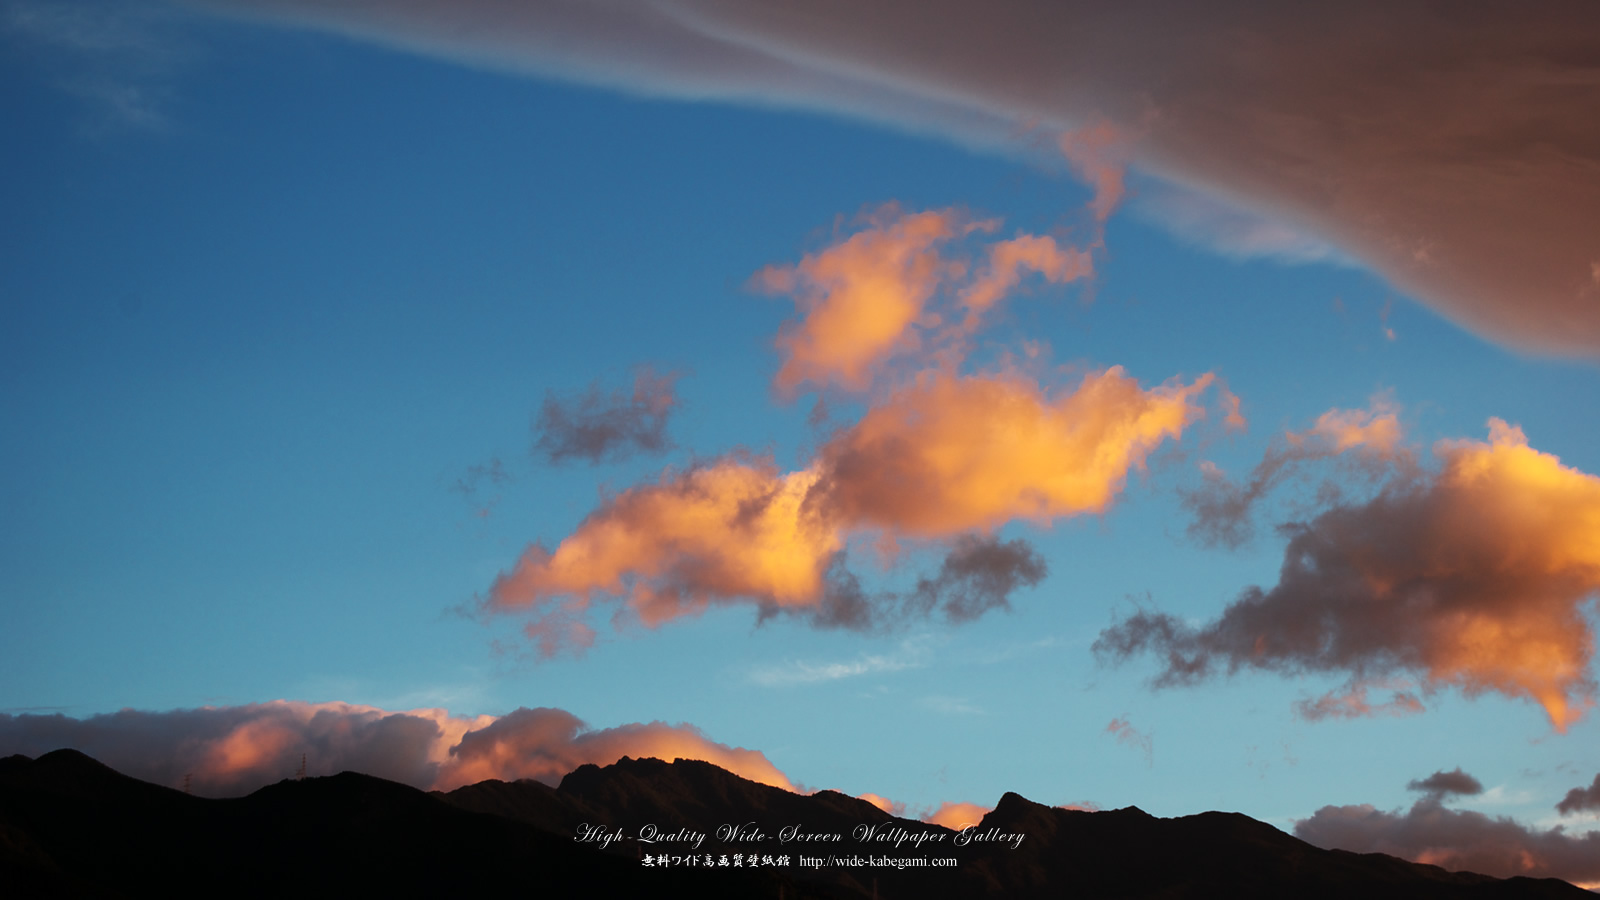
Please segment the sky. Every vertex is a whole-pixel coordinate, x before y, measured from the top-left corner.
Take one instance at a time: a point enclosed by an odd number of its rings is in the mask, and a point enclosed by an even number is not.
[[[75,746],[136,776],[227,797],[294,774],[358,769],[427,788],[563,772],[627,755],[695,756],[782,788],[867,794],[908,816],[971,815],[1010,789],[1041,803],[1178,815],[1236,809],[1317,843],[1487,871],[1600,883],[1600,741],[1593,656],[1600,574],[1600,341],[1600,15],[1590,3],[1542,2],[1537,16],[1383,3],[1288,11],[1241,2],[1114,11],[1083,3],[595,3],[7,0],[0,4],[0,536],[0,754]]]

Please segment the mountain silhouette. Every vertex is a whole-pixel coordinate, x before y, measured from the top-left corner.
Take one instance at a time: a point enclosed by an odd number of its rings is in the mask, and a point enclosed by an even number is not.
[[[1009,792],[966,834],[891,815],[866,802],[830,790],[803,796],[743,779],[706,762],[625,758],[606,768],[585,764],[553,788],[535,781],[487,782],[433,794],[357,773],[279,782],[238,799],[204,799],[127,777],[74,750],[59,750],[36,758],[0,758],[0,897],[108,897],[198,894],[261,897],[390,893],[398,897],[506,889],[559,896],[678,894],[702,897],[848,898],[1119,897],[1594,898],[1591,893],[1554,879],[1498,879],[1375,855],[1322,850],[1241,814],[1213,812],[1165,820],[1133,808],[1091,813],[1046,807]],[[898,868],[883,861],[928,860]]]

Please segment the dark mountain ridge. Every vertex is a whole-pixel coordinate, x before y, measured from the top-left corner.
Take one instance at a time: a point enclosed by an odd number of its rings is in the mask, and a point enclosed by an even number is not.
[[[1214,813],[1158,819],[1134,808],[1094,813],[1050,808],[1007,792],[993,811],[965,833],[890,815],[867,802],[828,790],[806,797],[748,781],[705,762],[625,758],[608,767],[581,766],[554,788],[538,782],[487,782],[434,794],[357,773],[279,782],[240,799],[208,800],[127,777],[75,751],[61,750],[33,759],[15,756],[0,760],[0,894],[7,897],[223,894],[262,897],[386,891],[403,896],[520,885],[564,895],[677,891],[710,897],[1166,897],[1259,896],[1457,898],[1591,898],[1595,895],[1555,879],[1498,879],[1412,863],[1383,855],[1321,850],[1239,813]]]

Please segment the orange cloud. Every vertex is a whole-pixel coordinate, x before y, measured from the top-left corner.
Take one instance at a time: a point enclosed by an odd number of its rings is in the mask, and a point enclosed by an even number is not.
[[[1286,436],[1292,446],[1300,446],[1310,440],[1322,440],[1330,453],[1341,453],[1349,449],[1360,448],[1379,455],[1388,456],[1396,452],[1402,436],[1402,429],[1398,420],[1398,408],[1386,394],[1374,397],[1370,409],[1330,410],[1320,416],[1310,431],[1303,434],[1290,433]]]
[[[1044,577],[1043,565],[1027,547],[971,538],[1022,518],[1045,526],[1058,518],[1105,511],[1152,450],[1204,414],[1194,399],[1213,381],[1210,375],[1144,390],[1117,367],[1085,376],[1076,389],[1052,395],[1014,374],[959,377],[931,372],[891,396],[827,444],[808,468],[781,475],[769,460],[728,456],[623,492],[605,503],[552,551],[536,543],[491,587],[485,607],[490,611],[530,610],[539,617],[529,630],[546,656],[592,639],[580,620],[595,597],[619,597],[646,626],[702,611],[712,602],[748,602],[770,612],[806,612],[822,625],[872,626],[874,602],[838,564],[850,536],[865,533],[955,542],[939,574],[905,597],[878,597],[901,615],[941,612],[956,622],[1004,605],[1006,592]]]
[[[945,802],[933,812],[923,816],[922,821],[958,831],[968,827],[978,825],[982,819],[993,808],[965,802]]]
[[[926,372],[916,383],[892,395],[822,449],[821,466],[826,475],[813,489],[831,513],[852,524],[926,537],[943,537],[969,530],[992,530],[1018,518],[1045,525],[1057,518],[1105,511],[1125,484],[1129,471],[1143,466],[1148,455],[1163,441],[1179,437],[1185,427],[1204,414],[1193,400],[1214,380],[1207,374],[1186,385],[1176,381],[1145,391],[1118,366],[1085,376],[1076,389],[1052,396],[1019,375],[956,376]]]
[[[710,599],[744,597],[777,607],[814,603],[822,592],[828,561],[844,544],[836,525],[804,509],[807,494],[820,476],[815,469],[780,475],[770,461],[733,455],[680,472],[668,471],[656,483],[633,488],[608,501],[552,552],[539,545],[530,546],[512,571],[496,578],[488,597],[491,610],[531,607],[547,612],[556,597],[570,597],[566,613],[580,612],[594,594],[625,595],[632,610],[648,625],[703,610]]]
[[[988,267],[961,293],[961,301],[969,312],[963,327],[969,332],[975,329],[980,315],[1014,289],[1026,272],[1039,273],[1049,283],[1060,284],[1091,276],[1094,270],[1092,256],[1086,251],[1070,247],[1063,248],[1050,236],[1021,235],[1013,239],[996,242],[988,247]]]
[[[761,753],[716,743],[692,726],[652,722],[591,731],[572,714],[556,709],[520,709],[498,719],[491,716],[461,717],[434,708],[395,712],[362,705],[277,700],[268,703],[159,712],[128,710],[78,720],[59,715],[0,715],[0,756],[15,753],[36,756],[65,746],[78,749],[133,777],[212,796],[238,796],[296,774],[304,759],[307,773],[317,776],[352,770],[426,789],[448,789],[485,779],[534,778],[554,783],[582,764],[609,765],[623,756],[696,759],[710,762],[751,780],[793,791],[796,787]]]
[[[910,327],[922,317],[925,307],[943,281],[961,270],[940,256],[938,246],[975,228],[993,227],[988,223],[969,223],[952,209],[901,215],[895,206],[887,206],[875,213],[870,227],[825,250],[806,256],[793,266],[770,266],[757,273],[753,283],[769,292],[793,295],[803,319],[784,328],[776,342],[784,361],[776,378],[779,388],[790,392],[804,382],[861,390],[867,388],[877,367],[892,353],[916,347],[919,337]]]
[[[894,816],[903,816],[905,811],[905,804],[893,801],[874,793],[869,792],[857,795],[857,798],[869,802],[884,812]]]
[[[1600,478],[1563,465],[1558,458],[1531,448],[1520,429],[1492,418],[1489,441],[1441,440],[1432,450],[1442,463],[1437,473],[1403,473],[1366,504],[1334,506],[1309,523],[1294,526],[1277,587],[1246,590],[1216,621],[1197,629],[1164,614],[1144,610],[1102,633],[1094,648],[1103,658],[1121,659],[1141,650],[1157,650],[1168,662],[1157,683],[1191,682],[1213,675],[1219,666],[1284,671],[1344,671],[1359,681],[1399,673],[1414,673],[1425,691],[1450,686],[1472,695],[1491,692],[1538,703],[1557,731],[1564,731],[1595,703],[1596,686],[1590,673],[1595,638],[1582,611],[1600,589]]]

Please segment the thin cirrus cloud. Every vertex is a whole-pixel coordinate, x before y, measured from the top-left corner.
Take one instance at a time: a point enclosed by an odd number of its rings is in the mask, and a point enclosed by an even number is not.
[[[904,639],[894,653],[863,655],[848,661],[818,662],[791,660],[781,664],[770,664],[756,668],[749,673],[749,681],[765,687],[781,687],[828,682],[868,675],[895,672],[926,667],[931,662],[934,643],[927,634]]]
[[[1239,0],[1203,5],[1168,3],[1155,15],[1146,7],[1037,0],[1004,0],[978,8],[962,0],[902,0],[865,5],[835,0],[769,4],[700,0],[630,5],[342,0],[199,0],[203,8],[319,28],[476,65],[584,81],[648,94],[831,110],[993,147],[1015,146],[1019,127],[1081,133],[1103,122],[1137,137],[1124,155],[1135,168],[1276,222],[1365,264],[1406,292],[1480,335],[1522,350],[1584,356],[1600,354],[1600,181],[1591,176],[1600,143],[1600,90],[1589,63],[1600,51],[1600,10],[1586,0],[1541,0],[1513,15],[1491,6],[1464,9],[1370,1],[1333,6],[1269,8]],[[1099,170],[1080,161],[1075,167],[1093,183]],[[1098,196],[1114,198],[1107,180]]]
[[[1129,210],[1138,219],[1165,229],[1187,243],[1197,245],[1233,259],[1268,259],[1284,264],[1324,263],[1350,265],[1352,261],[1335,247],[1307,232],[1270,217],[1242,208],[1196,190],[1182,188],[1157,181],[1140,184]]]
[[[1415,692],[1415,686],[1410,680],[1401,678],[1356,678],[1340,688],[1328,692],[1317,698],[1296,701],[1293,708],[1296,715],[1307,721],[1385,717],[1401,717],[1425,712],[1425,708]],[[1391,693],[1386,701],[1374,702],[1369,698],[1372,690],[1387,690]]]
[[[549,391],[533,428],[536,438],[531,451],[535,457],[552,465],[578,459],[593,464],[617,462],[637,454],[661,454],[673,446],[666,432],[670,417],[678,405],[674,387],[677,377],[675,373],[658,374],[646,366],[636,370],[630,389],[603,391],[597,381],[580,394],[563,396]]]
[[[761,686],[771,687],[828,682],[871,674],[893,672],[920,666],[924,663],[882,656],[871,655],[849,662],[813,663],[794,661],[781,666],[771,666],[760,668],[751,674],[750,680]]]
[[[1140,751],[1144,757],[1147,765],[1153,765],[1153,740],[1152,736],[1135,728],[1127,719],[1118,717],[1111,720],[1102,733],[1112,734],[1120,745],[1131,747]]]
[[[704,759],[751,780],[792,791],[796,788],[762,753],[713,742],[692,726],[651,722],[592,730],[569,712],[551,708],[519,709],[505,716],[456,717],[436,708],[398,712],[340,702],[314,703],[281,700],[264,703],[160,712],[129,710],[77,719],[61,715],[0,715],[0,754],[36,755],[71,746],[130,776],[211,796],[238,796],[296,774],[303,762],[307,774],[324,775],[353,770],[426,789],[448,790],[485,779],[536,779],[552,784],[585,762],[607,766],[624,756]]]
[[[1362,853],[1383,853],[1452,870],[1477,872],[1498,877],[1553,877],[1579,883],[1600,881],[1600,831],[1571,836],[1559,826],[1546,830],[1529,827],[1509,818],[1447,808],[1444,804],[1446,794],[1477,794],[1478,780],[1458,770],[1411,782],[1410,788],[1427,792],[1407,810],[1384,811],[1367,804],[1322,807],[1294,825],[1294,835],[1319,847]]]
[[[1157,685],[1193,683],[1241,670],[1344,673],[1351,679],[1345,691],[1362,691],[1380,679],[1415,677],[1424,692],[1453,686],[1469,696],[1491,693],[1540,704],[1556,731],[1563,731],[1594,705],[1596,686],[1589,673],[1595,638],[1583,612],[1600,587],[1600,478],[1563,465],[1558,458],[1532,448],[1519,428],[1491,418],[1489,441],[1445,440],[1433,445],[1438,471],[1401,473],[1366,503],[1334,505],[1309,522],[1286,526],[1291,535],[1277,586],[1248,589],[1213,622],[1195,628],[1171,615],[1143,609],[1101,633],[1094,648],[1103,661],[1114,662],[1147,651],[1163,661]],[[1395,699],[1420,706],[1414,695]]]

